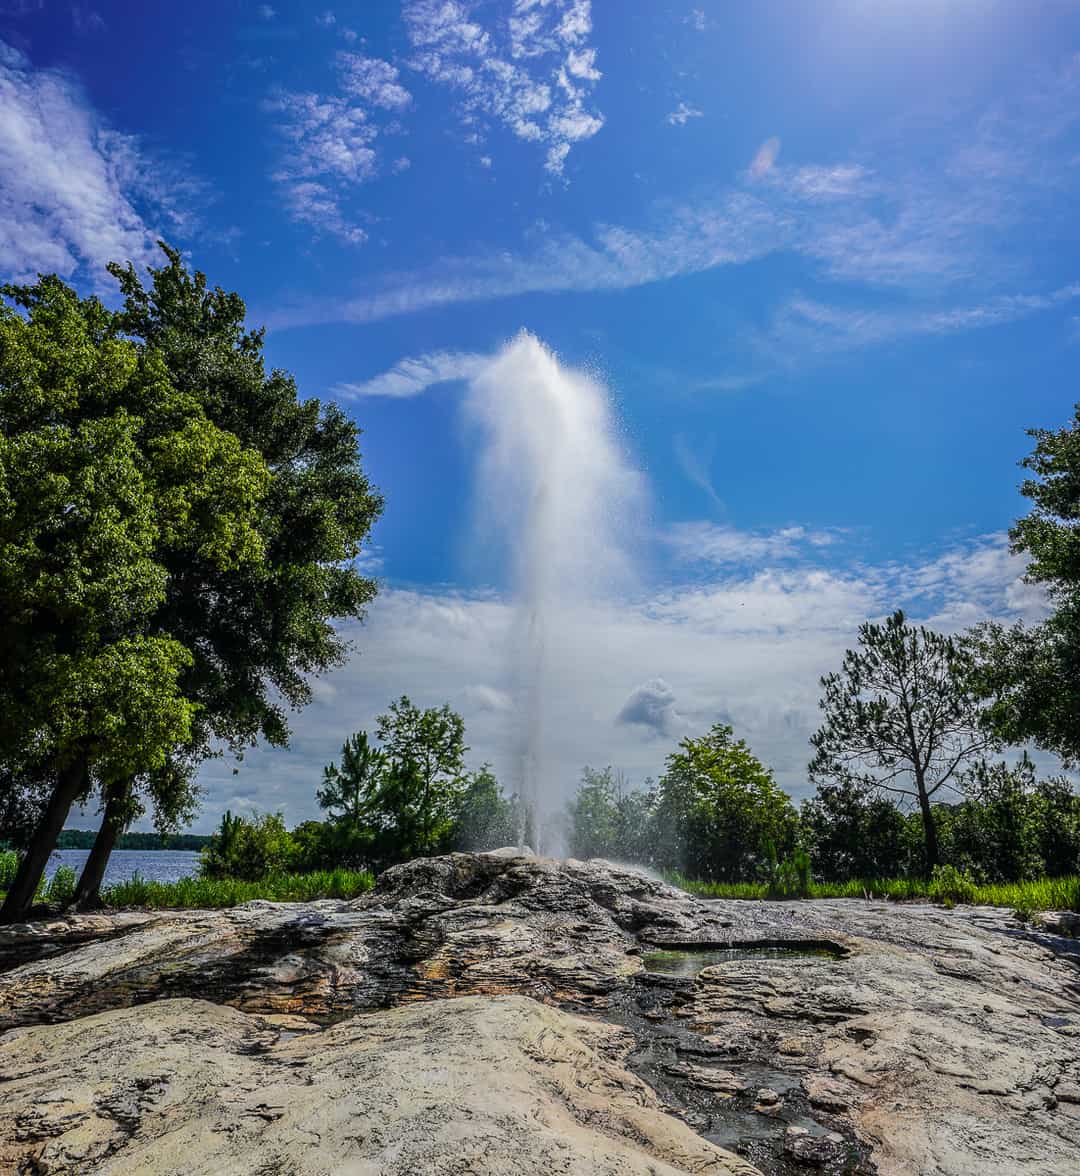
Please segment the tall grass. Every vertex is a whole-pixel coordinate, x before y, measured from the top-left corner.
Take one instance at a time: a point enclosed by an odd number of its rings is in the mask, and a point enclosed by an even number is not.
[[[203,909],[232,907],[253,900],[292,902],[311,901],[324,898],[349,899],[369,891],[374,886],[374,877],[370,872],[335,869],[301,874],[278,874],[256,881],[187,877],[174,882],[154,882],[136,876],[129,880],[104,887],[100,896],[104,907],[115,909],[135,908],[150,909]],[[71,901],[75,886],[75,874],[69,867],[60,866],[50,881],[41,885],[37,900],[62,905]],[[0,899],[14,877],[17,855],[0,853]]]
[[[1020,910],[1063,910],[1080,911],[1080,875],[1020,882],[964,886],[959,893],[946,881],[939,879],[860,879],[839,883],[812,883],[809,898],[882,898],[897,901],[969,902],[978,905],[1009,907]],[[765,883],[721,883],[697,881],[672,872],[665,876],[671,883],[699,897],[725,899],[768,899],[769,893]]]
[[[178,909],[203,909],[232,907],[253,900],[288,902],[311,901],[324,898],[349,899],[369,891],[374,886],[374,877],[370,872],[336,869],[302,874],[278,874],[256,881],[243,881],[234,879],[184,878],[174,882],[154,882],[137,877],[102,889],[101,898],[104,905],[111,908]]]

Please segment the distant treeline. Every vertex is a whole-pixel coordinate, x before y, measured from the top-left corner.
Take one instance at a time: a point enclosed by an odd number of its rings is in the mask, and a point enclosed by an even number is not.
[[[198,851],[210,843],[210,836],[184,833],[172,834],[164,838],[156,832],[129,832],[118,835],[115,848],[119,850],[160,850],[164,849]],[[89,830],[64,829],[59,836],[56,849],[91,849],[97,835],[97,831]]]

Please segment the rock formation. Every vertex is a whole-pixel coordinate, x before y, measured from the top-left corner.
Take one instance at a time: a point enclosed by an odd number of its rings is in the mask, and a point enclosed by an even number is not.
[[[1080,1169],[1080,979],[1071,938],[1021,927],[1004,911],[897,906],[874,902],[700,902],[646,875],[609,865],[496,855],[456,855],[405,864],[383,874],[376,892],[352,902],[254,903],[230,911],[135,913],[79,917],[0,931],[0,1134],[0,1171],[84,1173],[564,1172],[857,1173],[1072,1176]]]

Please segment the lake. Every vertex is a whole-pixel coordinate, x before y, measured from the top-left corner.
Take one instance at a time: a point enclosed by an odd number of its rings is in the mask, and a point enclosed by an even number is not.
[[[162,882],[175,881],[182,877],[195,875],[198,871],[199,852],[179,850],[117,850],[112,853],[105,872],[104,885],[129,880],[136,874],[146,880]],[[54,851],[48,863],[46,873],[49,878],[61,864],[68,866],[79,875],[89,855],[90,850],[67,849]]]

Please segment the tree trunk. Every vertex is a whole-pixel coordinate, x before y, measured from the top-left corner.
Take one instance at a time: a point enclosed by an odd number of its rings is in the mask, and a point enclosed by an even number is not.
[[[106,792],[103,819],[93,846],[85,864],[76,889],[74,901],[79,910],[99,906],[99,892],[108,861],[117,839],[126,822],[126,806],[130,781],[122,780],[110,784]]]
[[[917,780],[919,802],[924,828],[926,865],[928,874],[939,864],[939,851],[936,826],[929,797],[926,792],[923,780]]]
[[[57,781],[30,845],[20,863],[16,876],[0,910],[0,923],[19,922],[31,906],[48,862],[74,801],[85,786],[88,768],[85,758],[80,756],[57,773]]]

